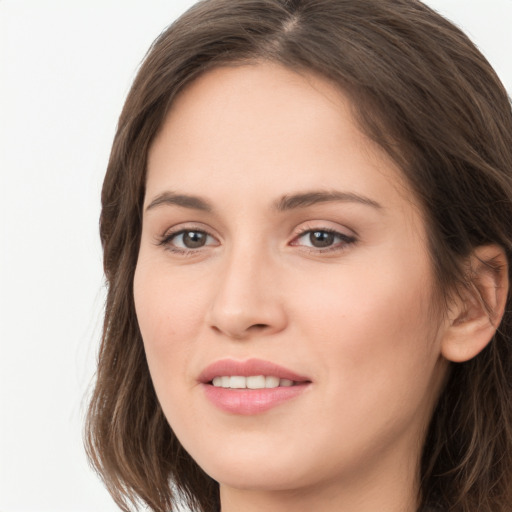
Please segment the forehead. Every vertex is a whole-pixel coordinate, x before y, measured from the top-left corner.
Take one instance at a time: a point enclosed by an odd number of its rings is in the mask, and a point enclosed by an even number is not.
[[[220,193],[252,197],[257,191],[266,189],[269,196],[277,195],[276,185],[297,189],[350,188],[352,193],[381,194],[383,183],[410,197],[408,189],[403,187],[401,172],[383,150],[367,138],[354,120],[351,102],[343,92],[331,82],[311,73],[299,73],[272,63],[261,63],[217,68],[205,73],[185,88],[175,100],[149,152],[148,167],[147,197],[161,192],[166,188],[175,190],[180,188],[202,190],[210,194]]]

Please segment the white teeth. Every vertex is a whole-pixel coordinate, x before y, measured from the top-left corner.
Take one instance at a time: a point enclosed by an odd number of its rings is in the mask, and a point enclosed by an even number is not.
[[[252,389],[262,389],[266,387],[265,377],[263,376],[250,376],[246,378],[246,382],[247,388]]]
[[[265,376],[265,387],[268,388],[274,388],[279,386],[279,381],[280,381],[278,377],[271,376],[267,376],[266,378]]]
[[[233,389],[242,389],[247,387],[246,382],[246,378],[242,376],[231,376],[230,379],[230,383],[229,387]]]
[[[236,389],[260,389],[282,387],[289,387],[294,385],[294,381],[287,379],[280,379],[274,376],[267,376],[259,375],[257,376],[250,376],[246,377],[242,376],[218,376],[212,379],[212,383],[214,387],[218,387]]]

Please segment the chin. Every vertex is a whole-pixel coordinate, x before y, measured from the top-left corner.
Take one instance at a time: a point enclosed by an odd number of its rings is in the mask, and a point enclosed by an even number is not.
[[[259,491],[287,491],[313,485],[313,476],[321,478],[322,469],[326,469],[321,461],[312,461],[300,456],[300,452],[296,448],[291,450],[277,449],[269,446],[265,447],[261,445],[243,446],[236,443],[228,448],[221,451],[216,447],[209,453],[204,452],[199,456],[194,458],[203,470],[212,478],[220,484],[232,488]],[[220,446],[226,447],[226,443]]]
[[[272,467],[274,464],[262,464],[259,462],[250,463],[247,461],[238,461],[238,465],[231,461],[225,464],[221,463],[212,465],[212,471],[207,471],[208,474],[221,485],[242,490],[263,491],[288,491],[309,485],[313,482],[307,482],[304,474],[295,470],[291,470],[289,466],[279,467]],[[309,472],[309,478],[311,478],[311,472]]]

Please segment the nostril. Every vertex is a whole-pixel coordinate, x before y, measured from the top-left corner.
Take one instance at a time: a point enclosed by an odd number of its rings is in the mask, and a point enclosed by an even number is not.
[[[261,330],[262,330],[268,327],[268,325],[266,324],[255,324],[251,326],[250,329]]]

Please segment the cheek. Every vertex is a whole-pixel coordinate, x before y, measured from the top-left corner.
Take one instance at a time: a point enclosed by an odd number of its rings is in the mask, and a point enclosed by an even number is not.
[[[201,305],[201,294],[198,288],[180,282],[180,278],[164,270],[155,271],[156,265],[143,260],[138,263],[134,278],[134,298],[137,317],[152,378],[157,391],[168,388],[169,382],[183,382],[183,371],[187,366],[187,362],[193,354],[201,326],[201,319],[205,317]]]
[[[429,272],[420,273],[417,268],[407,268],[406,262],[394,266],[388,265],[385,269],[368,266],[359,272],[344,273],[337,279],[331,273],[331,279],[323,281],[329,285],[310,287],[297,308],[304,312],[302,325],[304,339],[315,340],[311,347],[320,363],[319,374],[328,377],[327,385],[332,391],[332,396],[348,395],[362,398],[355,401],[357,407],[378,408],[385,402],[390,406],[408,401],[414,408],[428,392],[434,369],[439,356],[439,348],[436,343],[437,325],[430,313],[430,305],[432,298]]]
[[[305,312],[302,324],[304,339],[310,340],[308,353],[302,355],[313,361],[319,388],[317,410],[324,439],[336,440],[332,453],[337,453],[336,460],[365,460],[391,440],[408,439],[417,435],[428,421],[442,377],[436,345],[436,328],[429,314],[430,295],[428,279],[418,278],[418,274],[404,275],[403,268],[393,271],[388,267],[386,273],[368,268],[354,276],[344,275],[326,282],[329,286],[311,286],[298,307]]]

